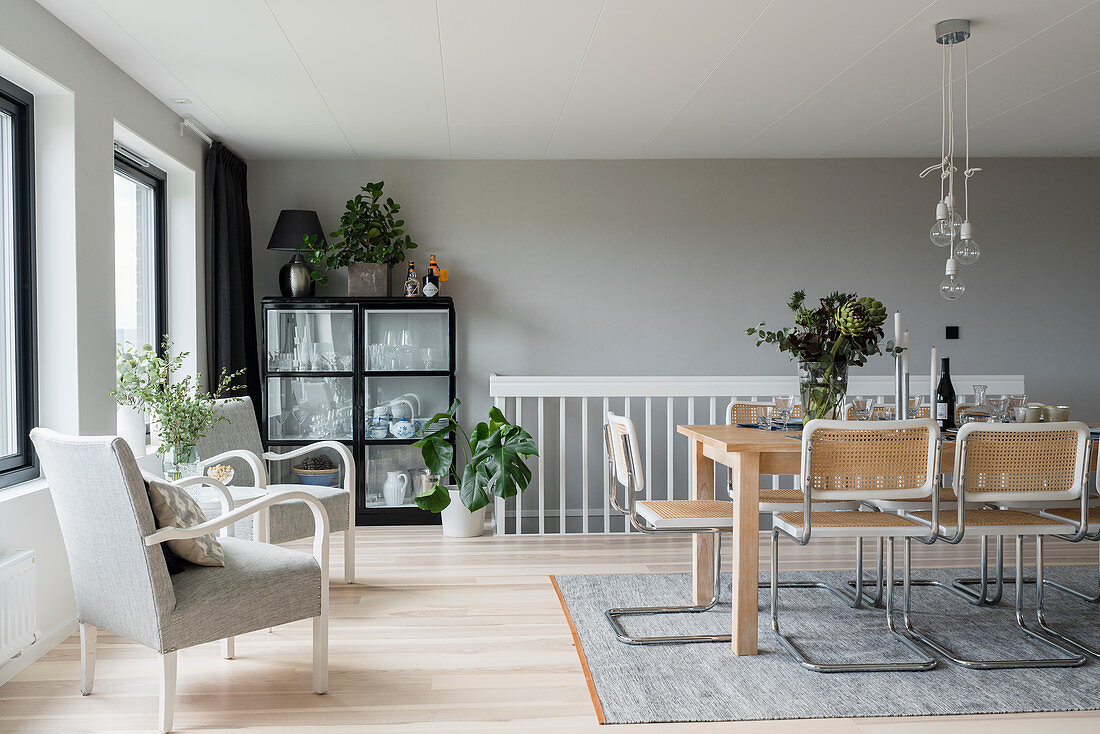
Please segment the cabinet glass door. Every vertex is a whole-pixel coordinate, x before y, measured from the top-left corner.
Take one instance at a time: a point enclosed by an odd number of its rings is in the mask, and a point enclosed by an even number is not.
[[[351,371],[353,367],[355,314],[353,310],[285,309],[272,309],[267,312],[267,368],[269,372]]]
[[[364,505],[369,508],[415,507],[414,496],[426,490],[427,471],[419,448],[406,444],[390,446],[368,445],[364,447],[365,457],[365,484]]]
[[[365,315],[365,363],[369,371],[445,371],[450,369],[449,311],[418,309],[409,310],[367,311]]]
[[[267,405],[268,437],[277,440],[351,440],[353,423],[353,377],[313,377],[268,377]]]
[[[446,411],[449,407],[449,376],[371,376],[365,377],[366,423],[366,439],[393,440],[420,438],[428,427],[427,422],[435,414]]]

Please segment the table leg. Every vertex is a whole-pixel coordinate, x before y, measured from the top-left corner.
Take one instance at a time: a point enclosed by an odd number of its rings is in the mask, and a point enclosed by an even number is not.
[[[759,563],[759,483],[760,457],[758,453],[745,452],[732,455],[731,467],[734,478],[732,547],[733,551],[732,571],[733,575],[732,594],[732,650],[739,655],[752,655],[757,653],[758,589]]]
[[[714,585],[713,536],[709,534],[698,534],[693,537],[693,551],[692,566],[693,570],[692,591],[693,604],[699,605],[708,602],[712,597]],[[703,444],[698,441],[691,441],[692,459],[690,463],[690,499],[714,500],[714,461],[703,454]]]

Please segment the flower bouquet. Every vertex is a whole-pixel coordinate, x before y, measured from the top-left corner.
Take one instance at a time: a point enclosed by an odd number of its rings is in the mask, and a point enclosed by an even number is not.
[[[757,337],[757,346],[766,343],[777,345],[780,351],[789,353],[791,360],[798,359],[801,400],[805,420],[838,417],[847,391],[848,370],[850,366],[862,366],[870,356],[881,354],[899,354],[904,350],[891,340],[880,346],[884,333],[882,327],[888,314],[882,302],[873,298],[835,292],[821,299],[817,308],[807,308],[805,291],[799,290],[792,294],[787,306],[795,313],[795,326],[768,332],[763,322],[745,331],[748,335]]]

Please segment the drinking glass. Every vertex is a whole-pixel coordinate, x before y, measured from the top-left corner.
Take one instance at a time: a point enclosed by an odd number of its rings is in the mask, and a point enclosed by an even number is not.
[[[1009,396],[1008,403],[1010,409],[1009,412],[1009,417],[1017,422],[1024,422],[1016,417],[1020,409],[1025,407],[1027,402],[1028,396],[1025,394],[1015,394]]]
[[[886,420],[890,421],[895,420],[896,414],[896,406],[892,404],[887,404],[879,407],[876,411],[879,415],[878,420]]]
[[[430,347],[424,347],[420,349],[420,353],[425,370],[431,370],[434,363],[434,350]]]
[[[785,396],[775,396],[775,408],[781,421],[783,426],[783,430],[787,430],[788,423],[794,408],[795,402],[795,396],[791,395]]]
[[[993,422],[1007,422],[1006,415],[1006,410],[1008,403],[1008,396],[1004,395],[997,395],[995,396],[987,396],[986,401],[990,411]]]
[[[874,401],[869,398],[853,398],[852,404],[855,417],[857,421],[866,421],[870,420],[874,409]]]
[[[988,386],[983,384],[973,384],[974,394],[974,406],[979,407],[986,405],[986,399]]]
[[[400,344],[404,347],[411,347],[415,346],[413,335],[411,330],[406,329],[401,331],[401,339]]]
[[[758,410],[758,427],[763,430],[767,430],[770,428],[771,420],[772,406],[761,406]]]
[[[907,418],[913,419],[918,418],[919,410],[923,403],[923,395],[915,395],[909,397]]]
[[[386,347],[381,343],[368,344],[368,351],[371,370],[384,370],[384,355]]]

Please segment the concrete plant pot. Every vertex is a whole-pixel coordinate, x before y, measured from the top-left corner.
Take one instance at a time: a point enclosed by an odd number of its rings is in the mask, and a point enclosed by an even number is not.
[[[463,538],[479,537],[483,534],[487,507],[483,507],[475,512],[470,512],[462,503],[458,487],[448,486],[451,502],[449,506],[440,512],[444,537]]]
[[[358,297],[384,297],[389,296],[390,266],[386,264],[374,263],[353,263],[348,266],[348,295]]]

